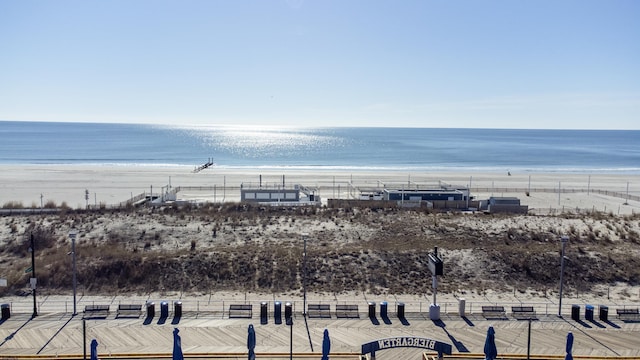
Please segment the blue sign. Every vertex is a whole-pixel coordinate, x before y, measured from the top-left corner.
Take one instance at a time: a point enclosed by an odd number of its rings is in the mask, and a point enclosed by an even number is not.
[[[408,336],[396,337],[376,340],[362,345],[361,354],[372,354],[372,358],[375,358],[375,352],[377,351],[401,347],[409,347],[420,348],[437,351],[440,354],[451,354],[452,350],[452,345],[434,340],[425,338]]]

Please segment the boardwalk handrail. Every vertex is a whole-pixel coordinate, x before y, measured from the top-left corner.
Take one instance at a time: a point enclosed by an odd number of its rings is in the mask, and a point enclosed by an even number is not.
[[[474,300],[470,302],[467,298],[465,309],[465,314],[482,314],[482,306],[499,306],[509,310],[512,306],[521,307],[532,307],[538,316],[551,315],[557,314],[558,308],[557,303],[551,300],[547,301],[520,301],[516,299],[509,301],[499,301],[495,302]],[[236,304],[240,302],[229,299],[210,300],[181,298],[183,312],[201,314],[220,318],[227,314],[230,304]],[[69,300],[44,299],[38,302],[38,313],[70,313],[73,308],[73,302]],[[410,301],[388,301],[389,309],[394,309],[399,302],[405,305],[405,314],[424,314],[429,312],[430,301]],[[342,311],[345,306],[356,306],[360,309],[367,309],[368,302],[363,299],[338,299],[329,301],[322,299],[321,304],[329,304],[332,309],[337,307]],[[33,310],[33,305],[29,298],[8,300],[12,314],[31,314]],[[607,306],[610,312],[619,309],[634,309],[626,311],[635,311],[639,306],[635,303],[617,303],[613,301],[609,302],[605,301],[599,304]],[[459,301],[443,301],[439,303],[443,314],[459,314]],[[107,301],[98,297],[87,296],[77,303],[83,308],[87,305],[106,305]],[[290,300],[283,297],[280,303],[291,302],[293,313],[299,313],[303,311],[303,299]],[[112,305],[119,305],[123,303],[132,304],[140,304],[144,301],[149,300],[161,302],[157,299],[143,299],[135,298],[110,301]],[[563,306],[562,314],[571,314],[572,306],[576,304],[584,306],[588,303],[582,300],[572,299],[574,301]],[[273,300],[259,299],[246,301],[245,304],[260,308],[262,302],[273,303]],[[321,303],[312,298],[308,300],[312,304]],[[269,311],[273,311],[273,306],[269,306]]]

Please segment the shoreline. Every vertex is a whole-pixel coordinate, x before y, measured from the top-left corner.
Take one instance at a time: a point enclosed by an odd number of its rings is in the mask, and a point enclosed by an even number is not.
[[[281,186],[284,181],[287,185],[298,184],[317,189],[322,200],[330,198],[347,199],[359,188],[391,187],[404,188],[436,186],[442,182],[453,185],[471,187],[472,195],[477,199],[485,199],[491,196],[518,196],[523,204],[535,209],[590,209],[623,215],[640,212],[640,203],[623,197],[640,196],[640,174],[534,173],[450,171],[428,172],[353,170],[316,170],[247,168],[235,169],[213,166],[197,173],[190,166],[153,166],[67,165],[0,165],[0,206],[13,202],[28,207],[41,208],[49,201],[59,205],[63,203],[72,208],[83,208],[87,205],[114,205],[128,200],[141,193],[159,192],[172,187],[215,187],[217,191],[186,191],[179,193],[178,198],[187,201],[236,202],[240,200],[239,186]],[[618,197],[595,194],[591,190],[618,192]]]

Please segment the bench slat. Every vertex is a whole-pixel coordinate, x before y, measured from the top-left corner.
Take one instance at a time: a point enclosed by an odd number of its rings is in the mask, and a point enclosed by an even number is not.
[[[616,311],[618,315],[627,314],[640,314],[640,312],[638,308],[626,308],[622,309],[617,309]]]
[[[359,314],[358,305],[337,304],[336,307],[336,317],[341,318],[359,318]]]
[[[619,319],[620,319],[626,322],[627,321],[640,321],[640,312],[638,308],[623,308],[619,309],[616,309],[617,314]]]
[[[308,304],[307,307],[307,314],[309,318],[331,318],[330,305],[328,304]]]
[[[140,317],[142,314],[142,305],[136,304],[119,304],[118,307],[116,317],[125,316],[133,316]]]
[[[252,305],[250,304],[233,304],[229,305],[229,318],[252,318]]]
[[[514,306],[516,307],[512,307],[512,312],[535,312],[533,306]]]
[[[517,319],[537,319],[536,313],[533,306],[513,306],[512,309],[512,315]]]
[[[506,314],[506,313],[503,306],[482,306],[482,314],[485,319],[507,319]]]
[[[98,305],[92,304],[94,305],[86,305],[84,309],[84,318],[96,318],[101,317],[106,318],[109,314],[109,310],[110,306],[108,305]]]

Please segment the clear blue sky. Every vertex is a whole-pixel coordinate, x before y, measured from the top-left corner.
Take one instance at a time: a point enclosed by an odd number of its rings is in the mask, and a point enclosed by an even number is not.
[[[0,120],[15,120],[207,124],[259,124],[313,126],[373,126],[608,129],[640,129],[640,0],[531,0],[470,0],[370,1],[341,0],[167,1],[128,0],[90,1],[0,0]]]

